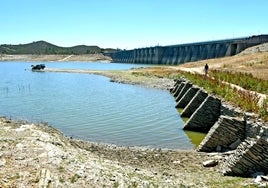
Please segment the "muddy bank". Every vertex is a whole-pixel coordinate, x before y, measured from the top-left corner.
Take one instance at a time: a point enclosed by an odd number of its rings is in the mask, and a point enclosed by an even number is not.
[[[74,73],[93,74],[105,76],[110,78],[112,82],[115,82],[127,84],[140,85],[147,87],[151,87],[155,88],[168,90],[173,87],[175,83],[173,79],[164,78],[160,78],[156,76],[147,76],[137,75],[136,72],[137,69],[129,70],[106,71],[88,70],[84,70],[64,69],[47,68],[43,71],[50,72],[55,72]]]
[[[178,187],[182,186],[199,187],[238,187],[243,185],[252,183],[254,179],[244,179],[233,177],[226,177],[217,172],[219,166],[207,168],[201,163],[209,159],[221,161],[225,160],[227,154],[210,154],[193,151],[184,151],[153,149],[120,147],[86,142],[67,138],[59,131],[47,125],[41,124],[37,125],[26,122],[16,122],[4,118],[0,118],[0,146],[1,150],[0,157],[0,187],[40,187],[44,186],[57,187],[101,187],[105,186],[112,187]]]

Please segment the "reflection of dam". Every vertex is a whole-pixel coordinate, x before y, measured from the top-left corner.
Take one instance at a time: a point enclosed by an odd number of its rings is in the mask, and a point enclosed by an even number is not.
[[[156,64],[177,65],[181,63],[201,60],[221,57],[230,56],[237,54],[249,47],[267,42],[268,42],[268,35],[259,35],[255,36],[243,38],[239,38],[206,42],[203,42],[186,44],[167,46],[160,46],[144,48],[129,50],[117,51],[113,53],[108,53],[112,58],[114,62],[128,63],[151,64]]]

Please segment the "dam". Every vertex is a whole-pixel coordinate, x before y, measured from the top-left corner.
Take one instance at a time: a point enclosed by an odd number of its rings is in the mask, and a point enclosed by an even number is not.
[[[105,55],[108,55],[112,58],[113,62],[125,63],[146,64],[174,65],[177,65],[182,63],[222,57],[231,56],[235,55],[239,53],[247,48],[264,43],[268,42],[268,35],[255,35],[255,36],[231,39],[203,42],[184,44],[165,46],[159,46],[143,48],[136,49],[130,50],[122,50],[110,53],[106,53]]]

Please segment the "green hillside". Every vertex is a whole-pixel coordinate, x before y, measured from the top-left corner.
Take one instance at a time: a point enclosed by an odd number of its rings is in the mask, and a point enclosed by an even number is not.
[[[6,44],[0,45],[0,54],[74,54],[78,55],[83,54],[88,54],[101,53],[108,50],[104,49],[99,48],[101,47],[95,46],[91,46],[81,45],[70,47],[62,47],[51,44],[45,41],[36,41],[38,42],[27,43],[29,44],[9,45]],[[112,49],[108,49],[112,51],[114,50]]]

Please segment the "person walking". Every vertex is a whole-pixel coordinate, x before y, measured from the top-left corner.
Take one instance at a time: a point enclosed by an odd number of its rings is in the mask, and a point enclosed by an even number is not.
[[[209,67],[207,63],[204,68],[205,76],[209,75],[208,74]]]

